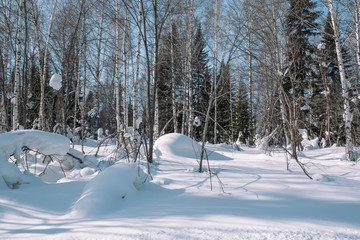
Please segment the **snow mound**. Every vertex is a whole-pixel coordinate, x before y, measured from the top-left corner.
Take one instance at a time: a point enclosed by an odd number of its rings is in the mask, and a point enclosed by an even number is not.
[[[46,155],[65,155],[68,151],[70,147],[69,139],[61,135],[45,132],[34,130],[23,130],[21,131],[17,131],[0,134],[0,188],[3,188],[5,182],[11,189],[22,183],[29,183],[29,176],[23,175],[15,165],[8,162],[8,159],[13,155],[16,160],[17,164],[22,162],[23,149],[30,149]]]
[[[156,159],[171,157],[172,159],[175,156],[179,157],[199,159],[201,152],[201,145],[189,137],[181,134],[175,133],[171,133],[162,136],[155,142],[154,147],[154,152]],[[233,160],[225,156],[214,151],[212,151],[206,148],[206,152],[209,160]]]
[[[142,170],[139,172],[136,164],[116,164],[107,168],[90,181],[86,185],[80,198],[77,200],[72,209],[71,215],[78,217],[96,217],[118,210],[121,206],[121,200],[131,193],[136,192],[136,188],[139,184],[141,176],[145,175]]]
[[[201,145],[189,137],[186,136],[181,134],[175,133],[171,133],[162,136],[158,139],[157,140],[154,145],[154,153],[159,157],[165,153],[171,153],[174,155],[186,157],[191,158],[196,158],[200,155],[201,149]]]

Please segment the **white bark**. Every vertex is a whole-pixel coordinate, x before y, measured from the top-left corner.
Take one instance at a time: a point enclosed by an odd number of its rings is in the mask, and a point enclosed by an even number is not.
[[[81,87],[81,80],[80,82],[81,74],[81,63],[83,55],[83,54],[79,54],[78,65],[78,69],[76,82],[75,97],[74,105],[73,128],[73,149],[75,144],[76,138],[76,131],[77,115],[80,91]],[[81,34],[80,32],[81,40],[79,41],[79,45],[77,50],[75,47],[75,51],[79,51],[81,53],[81,51],[80,49],[84,42],[84,38],[85,38],[84,34],[85,30],[85,18],[84,16],[81,28]],[[85,0],[82,0],[82,8],[84,8]],[[85,13],[83,13],[84,15],[85,16]]]
[[[214,94],[214,121],[215,119],[214,126],[214,142],[216,145],[217,141],[217,68],[218,48],[218,28],[219,28],[218,24],[219,20],[218,5],[218,0],[215,0],[215,20],[214,39],[214,47],[213,66],[213,74]]]
[[[18,21],[17,25],[16,42],[16,48],[15,65],[15,69],[14,88],[13,97],[12,101],[13,105],[12,126],[13,131],[14,130],[18,129],[19,125],[19,110],[20,78],[20,72],[21,50],[21,42],[22,44],[21,38],[22,22],[23,0],[21,0],[19,4]]]
[[[344,112],[343,116],[345,124],[345,131],[346,143],[345,148],[346,156],[347,160],[356,161],[353,146],[353,142],[351,134],[351,129],[352,115],[350,111],[350,101],[348,87],[348,80],[346,79],[345,70],[344,66],[340,40],[339,38],[338,31],[337,22],[334,9],[332,0],[327,0],[329,10],[331,17],[332,24],[334,32],[334,37],[336,49],[338,64],[340,75],[341,82],[342,86],[342,93],[344,100]]]
[[[4,116],[0,119],[2,119],[0,123],[4,125],[6,130],[9,130],[9,127],[10,123],[9,123],[7,114],[8,114],[7,108],[6,93],[5,85],[7,81],[8,73],[8,65],[9,45],[10,31],[9,22],[5,22],[4,26],[3,41],[3,60],[2,64],[3,69],[2,76],[3,80],[2,87],[2,97],[1,101],[2,109],[2,113],[0,113]],[[3,15],[7,17],[9,20],[10,13],[12,10],[12,4],[9,4],[8,8],[3,7]]]
[[[174,38],[174,34],[173,23],[174,25],[173,18],[173,14],[171,10],[170,23],[170,41],[171,41],[170,45],[171,57],[171,81],[172,103],[173,123],[173,128],[174,133],[177,133],[178,129],[177,113],[176,104],[176,86],[175,79],[176,81],[175,70],[175,58],[174,54],[175,54]]]
[[[114,0],[116,1],[115,12],[115,64],[115,68],[116,88],[116,102],[115,106],[116,110],[116,119],[117,143],[117,147],[120,147],[120,143],[121,143],[120,139],[121,135],[121,118],[120,114],[121,108],[120,110],[121,100],[121,80],[119,74],[119,63],[120,59],[119,54],[119,7],[118,0]]]
[[[192,77],[192,63],[191,65],[192,57],[192,39],[193,17],[193,0],[190,0],[188,4],[189,4],[188,9],[187,30],[187,40],[186,44],[187,56],[186,61],[187,59],[186,65],[187,63],[187,79],[188,83],[187,102],[188,109],[187,118],[188,132],[188,136],[192,137],[192,131],[193,127],[192,120],[193,122],[192,103],[193,88]]]
[[[45,117],[45,90],[46,76],[47,58],[48,48],[50,40],[52,25],[53,20],[55,13],[56,8],[57,0],[54,0],[53,7],[51,13],[48,29],[47,37],[46,42],[44,47],[43,66],[39,63],[40,83],[40,98],[39,121],[39,129],[44,130],[46,130]],[[38,21],[38,16],[37,18],[33,0],[31,0],[31,5],[33,18],[35,23],[35,38],[36,42],[39,61],[40,61],[41,57],[40,34],[40,24]]]
[[[248,16],[248,20],[247,24],[248,24],[247,28],[248,32],[248,59],[248,68],[249,66],[248,72],[248,76],[249,104],[250,124],[249,123],[250,131],[250,138],[252,138],[253,130],[254,126],[252,125],[254,124],[253,119],[253,82],[252,71],[253,73],[252,64],[253,53],[252,50],[252,33],[253,29],[252,12],[252,4],[250,0],[248,3],[249,10]]]
[[[159,135],[159,116],[158,111],[159,113],[158,100],[157,80],[158,70],[158,54],[159,48],[158,50],[159,45],[158,30],[158,23],[157,0],[153,0],[154,21],[154,42],[153,63],[152,75],[153,79],[153,103],[152,115],[149,116],[154,118],[153,119],[153,137],[156,139]]]
[[[127,131],[128,123],[128,86],[127,67],[127,51],[126,47],[127,39],[127,10],[125,7],[125,17],[123,29],[123,42],[122,46],[123,62],[123,72],[124,86],[123,91],[124,89],[124,99],[123,97],[124,105],[124,125],[125,131]]]
[[[138,103],[137,96],[138,92],[137,89],[139,73],[140,59],[141,39],[141,32],[142,12],[142,5],[140,0],[139,3],[139,7],[138,20],[137,27],[138,25],[137,45],[136,58],[135,75],[133,85],[133,137],[133,147],[134,149],[133,154],[133,158],[135,162],[137,159],[137,151],[138,145],[136,132],[137,126],[137,115],[138,115],[137,111],[137,107]]]

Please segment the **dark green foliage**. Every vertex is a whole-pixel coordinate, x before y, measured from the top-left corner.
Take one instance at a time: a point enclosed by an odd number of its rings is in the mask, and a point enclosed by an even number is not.
[[[192,48],[192,71],[193,93],[193,109],[206,115],[207,108],[209,103],[209,99],[211,88],[211,77],[209,72],[208,61],[208,54],[205,48],[205,43],[203,33],[200,25],[198,25],[197,31],[194,40]],[[204,115],[197,113],[193,114],[199,117],[201,121],[201,125],[197,127],[194,127],[194,136],[196,140],[201,140],[203,128],[205,119]]]
[[[292,99],[295,99],[295,106],[293,106],[296,110],[297,115],[295,118],[302,121],[298,122],[300,128],[306,128],[307,123],[309,120],[306,115],[309,111],[305,110],[299,110],[306,105],[306,100],[309,95],[310,81],[315,63],[313,58],[316,48],[310,39],[318,34],[318,25],[316,21],[319,15],[315,10],[316,4],[309,0],[290,0],[290,8],[289,8],[286,20],[286,30],[288,38],[287,45],[286,62],[287,66],[286,73],[283,84],[285,90]]]
[[[159,53],[158,80],[158,84],[157,88],[158,94],[159,118],[159,130],[161,131],[163,128],[173,116],[172,110],[173,106],[172,96],[173,96],[172,88],[173,80],[175,85],[175,100],[179,99],[179,95],[180,93],[179,89],[181,84],[181,55],[178,41],[178,37],[176,25],[172,23],[172,33],[170,32],[168,33],[161,43],[162,45]],[[165,130],[164,128],[165,133],[173,132],[174,127],[173,125],[173,121],[170,121]],[[172,48],[174,55],[172,59],[171,52]],[[180,105],[177,100],[175,104]]]
[[[219,83],[217,95],[218,97],[217,101],[217,105],[218,123],[224,129],[219,129],[218,140],[221,142],[226,142],[229,138],[231,119],[231,84],[230,79],[231,77],[229,64],[225,64],[223,60],[220,65],[218,80],[218,85]]]
[[[326,19],[324,30],[319,56],[319,79],[314,83],[313,90],[313,95],[311,99],[311,104],[312,112],[316,118],[314,119],[317,125],[313,126],[313,130],[317,136],[326,137],[329,144],[339,143],[340,144],[346,140],[342,139],[344,122],[343,121],[343,102],[341,81],[337,58],[336,48],[334,38],[332,37],[334,33],[331,23],[330,13]],[[351,75],[351,61],[348,50],[342,44],[342,51],[346,76],[348,79]],[[329,136],[324,132],[329,130]],[[326,130],[322,130],[323,127]]]
[[[237,90],[236,99],[234,103],[233,114],[233,122],[231,128],[234,132],[235,135],[239,137],[240,138],[236,139],[244,143],[245,143],[249,136],[250,113],[249,108],[248,95],[245,84],[241,83],[240,84]]]

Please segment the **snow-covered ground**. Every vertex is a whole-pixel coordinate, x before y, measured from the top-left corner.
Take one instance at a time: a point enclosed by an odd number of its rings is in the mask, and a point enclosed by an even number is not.
[[[236,151],[226,145],[207,145],[210,167],[217,176],[197,172],[198,166],[199,144],[180,134],[170,134],[162,137],[157,141],[154,151],[155,164],[151,168],[152,179],[146,177],[146,164],[142,163],[140,172],[136,165],[130,164],[124,159],[107,168],[117,157],[113,152],[114,146],[110,144],[102,146],[99,157],[95,157],[96,143],[88,141],[85,150],[87,155],[83,164],[77,165],[72,169],[63,171],[56,162],[50,164],[43,175],[27,184],[22,184],[16,189],[1,188],[0,193],[0,239],[360,239],[360,164],[344,161],[344,149],[336,147],[303,151],[300,155],[300,160],[304,163],[314,180],[307,178],[295,162],[291,162],[290,171],[286,170],[285,154],[278,151],[269,156],[259,149],[242,147],[244,151]],[[29,172],[38,175],[46,168],[34,154],[28,157]]]

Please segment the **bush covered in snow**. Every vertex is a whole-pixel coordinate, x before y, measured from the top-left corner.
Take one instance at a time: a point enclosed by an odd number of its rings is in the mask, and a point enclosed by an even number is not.
[[[0,134],[0,189],[6,185],[12,188],[18,186],[19,184],[28,182],[29,178],[25,175],[21,173],[17,166],[8,161],[11,156],[15,157],[16,164],[20,164],[23,160],[22,155],[24,154],[24,150],[30,149],[45,155],[66,155],[70,147],[69,139],[61,135],[41,131],[33,130],[24,130],[20,131],[17,131]]]

